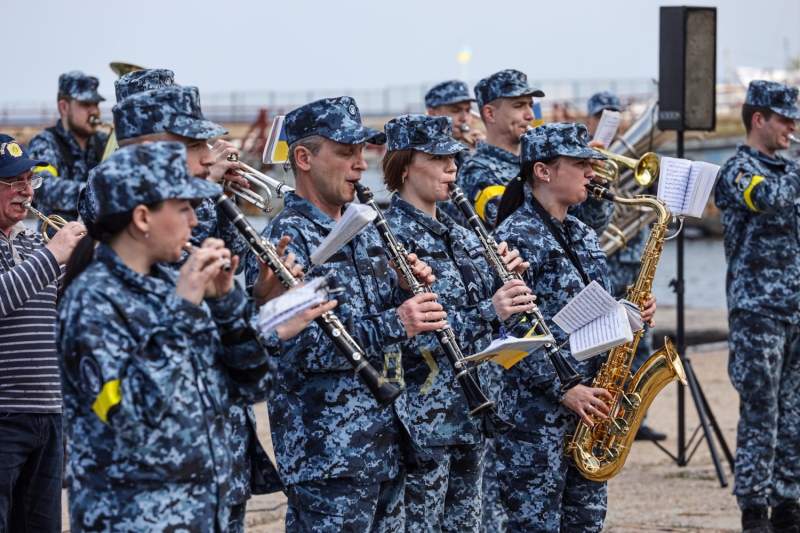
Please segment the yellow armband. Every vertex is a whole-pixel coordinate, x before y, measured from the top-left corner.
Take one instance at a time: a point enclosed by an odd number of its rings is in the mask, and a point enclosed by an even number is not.
[[[121,402],[120,381],[121,380],[117,379],[105,383],[101,391],[98,395],[92,406],[93,410],[101,420],[103,423],[107,423],[108,412],[115,406]]]
[[[486,221],[485,210],[487,203],[497,197],[502,195],[505,190],[505,186],[499,185],[496,185],[483,188],[474,200],[476,211],[483,221]]]

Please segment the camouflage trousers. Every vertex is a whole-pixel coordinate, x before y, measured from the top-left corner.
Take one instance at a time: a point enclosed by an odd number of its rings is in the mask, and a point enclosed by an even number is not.
[[[496,450],[497,442],[502,441],[504,437],[486,440],[482,486],[482,522],[481,533],[505,533],[507,517],[501,501],[497,477],[498,463]],[[485,373],[482,377],[481,383],[489,384],[483,389],[489,398],[495,400],[500,405],[502,386],[502,366],[494,364],[483,365]]]
[[[246,503],[232,505],[228,526],[228,533],[245,533],[245,523]]]
[[[481,516],[481,481],[483,473],[483,465],[484,443],[435,447],[422,450],[413,445],[409,444],[406,451],[406,470],[407,474],[405,487],[406,533],[476,533],[480,532]]]
[[[777,504],[786,500],[798,500],[800,494],[800,395],[800,327],[747,311],[735,310],[729,313],[729,375],[733,385],[739,393],[740,407],[734,470],[735,480],[733,493],[742,509],[755,505]]]
[[[542,437],[535,442],[525,442],[506,435],[497,448],[499,463],[498,479],[502,501],[508,516],[507,528],[510,533],[524,532],[561,533],[575,532],[586,533],[601,532],[606,512],[607,491],[606,482],[595,482],[585,479],[572,464],[570,459],[562,454],[563,437],[552,436]]]
[[[405,513],[403,500],[405,476],[404,471],[394,478],[380,483],[358,484],[351,478],[326,479],[299,483],[288,487],[288,505],[285,527],[286,533],[399,533],[403,531],[405,520]]]

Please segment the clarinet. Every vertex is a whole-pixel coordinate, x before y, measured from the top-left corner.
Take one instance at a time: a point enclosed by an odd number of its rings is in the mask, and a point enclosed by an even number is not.
[[[497,252],[497,244],[495,240],[486,230],[474,208],[465,196],[462,190],[454,183],[449,183],[451,198],[458,206],[479,240],[484,251],[484,256],[504,284],[513,279],[522,280],[522,276],[515,272],[509,272]],[[559,391],[564,392],[580,384],[586,377],[580,374],[571,366],[555,343],[546,343],[544,347],[561,384]],[[539,308],[534,303],[534,308],[524,313],[526,318],[538,334],[545,335],[552,335]]]
[[[367,360],[365,352],[349,334],[338,318],[331,310],[314,320],[338,350],[347,360],[375,398],[380,408],[386,407],[402,394],[403,390],[384,380],[381,375]],[[255,255],[270,267],[287,290],[301,283],[284,264],[275,247],[269,240],[259,235],[240,210],[224,193],[216,199],[216,204],[244,238]]]
[[[444,327],[434,332],[441,347],[455,371],[457,380],[466,398],[469,410],[468,417],[484,415],[484,430],[488,436],[499,436],[511,430],[514,426],[501,418],[495,407],[495,402],[487,398],[473,377],[471,371],[478,367],[466,363],[450,325],[446,323]],[[378,213],[374,221],[392,262],[399,269],[414,295],[432,292],[430,288],[421,283],[414,274],[412,268],[407,259],[407,253],[402,245],[397,241],[386,220],[373,198],[372,191],[355,181],[355,189],[360,202],[373,208]]]

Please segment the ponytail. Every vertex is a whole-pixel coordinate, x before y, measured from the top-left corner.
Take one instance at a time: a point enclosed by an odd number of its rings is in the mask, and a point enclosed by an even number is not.
[[[513,179],[507,184],[498,206],[498,211],[495,224],[495,229],[523,204],[526,196],[525,184],[529,183],[532,189],[535,182],[533,174],[535,164],[539,162],[549,166],[558,165],[559,155],[536,161],[528,161],[521,163],[520,172],[518,176]]]

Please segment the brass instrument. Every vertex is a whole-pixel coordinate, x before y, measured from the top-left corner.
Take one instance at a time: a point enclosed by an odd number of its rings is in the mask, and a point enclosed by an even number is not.
[[[22,203],[22,207],[30,211],[43,222],[42,229],[42,234],[45,242],[50,242],[50,238],[47,233],[47,228],[50,227],[56,232],[65,226],[68,222],[63,218],[58,215],[53,215],[47,216],[31,206],[30,200],[27,200]]]
[[[790,134],[787,136],[789,140],[795,143],[800,143],[800,138],[797,137],[792,134]]]
[[[620,165],[633,170],[633,176],[636,183],[639,187],[646,188],[653,184],[657,179],[660,169],[660,163],[657,155],[651,152],[646,153],[638,160],[601,149],[595,147],[594,150],[609,158],[604,161],[599,161],[591,165],[596,175],[608,181],[613,183],[618,181],[620,176]]]
[[[274,209],[271,205],[272,197],[271,189],[275,191],[278,198],[283,198],[285,192],[294,192],[294,188],[263,173],[258,171],[242,162],[239,159],[235,154],[230,154],[227,159],[230,161],[239,162],[243,168],[235,171],[249,183],[258,186],[264,190],[266,194],[266,198],[249,189],[243,187],[237,183],[226,180],[222,180],[220,184],[227,190],[241,199],[253,205],[267,214]]]
[[[564,453],[572,457],[580,473],[588,479],[595,481],[605,481],[616,475],[624,465],[636,434],[647,410],[655,397],[668,383],[677,380],[686,386],[686,376],[680,358],[670,340],[665,337],[665,346],[653,354],[633,377],[629,372],[638,343],[645,331],[641,330],[634,333],[633,341],[612,349],[591,386],[606,389],[613,397],[608,403],[609,412],[607,420],[596,419],[592,429],[580,420],[574,434],[565,438]],[[650,297],[652,284],[671,214],[665,204],[656,197],[640,195],[632,199],[619,197],[602,187],[592,184],[586,187],[596,198],[612,201],[616,204],[646,206],[657,212],[657,220],[651,232],[641,259],[642,266],[635,284],[629,289],[626,299],[642,308]]]
[[[113,123],[108,121],[102,121],[98,118],[93,115],[89,117],[88,121],[90,125],[95,126],[109,128],[113,130]]]

